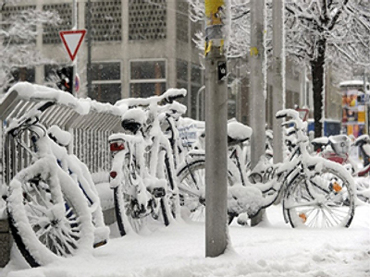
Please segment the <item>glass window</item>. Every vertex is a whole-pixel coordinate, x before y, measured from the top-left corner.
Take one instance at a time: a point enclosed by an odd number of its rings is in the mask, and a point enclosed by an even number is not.
[[[114,104],[117,100],[121,99],[121,84],[116,84],[112,83],[110,84],[106,83],[102,84],[97,83],[93,83],[93,94],[91,98],[97,100],[95,101],[104,102],[108,102],[112,104]]]
[[[148,79],[162,79],[166,78],[166,76],[165,61],[133,61],[135,62],[131,62],[131,80]]]
[[[188,80],[188,62],[181,60],[177,60],[176,62],[177,80],[181,80],[187,82]]]
[[[196,84],[200,84],[202,83],[201,80],[202,75],[201,74],[201,69],[199,65],[193,64],[191,66],[191,82],[198,83]]]
[[[138,98],[136,97],[144,98],[149,97],[155,95],[159,95],[166,91],[166,84],[167,83],[163,82],[161,83],[131,83],[130,88],[130,93],[131,97],[133,97]]]
[[[166,89],[166,60],[151,60],[147,61],[131,61],[130,66],[130,97],[147,97],[155,95],[159,95],[163,93]]]
[[[100,102],[108,102],[114,104],[117,100],[121,99],[121,66],[120,62],[93,62],[92,65],[92,87],[93,85],[92,94],[88,96]]]
[[[35,68],[28,68],[22,67],[20,68],[16,68],[16,69],[12,71],[12,75],[15,81],[26,81],[32,83],[36,82],[35,81]]]
[[[167,16],[167,7],[166,0],[145,1],[141,0],[130,0],[129,3],[128,32],[129,40],[158,40],[166,38]]]
[[[93,63],[92,66],[92,80],[120,80],[120,63],[118,62],[110,63],[106,62],[108,63]]]

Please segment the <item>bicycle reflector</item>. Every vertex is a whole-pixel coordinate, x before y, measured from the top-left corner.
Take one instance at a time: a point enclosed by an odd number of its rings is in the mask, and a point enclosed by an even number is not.
[[[298,215],[301,219],[304,224],[307,220],[306,214],[304,213],[299,213],[299,215]]]
[[[336,192],[338,193],[339,192],[343,189],[342,188],[337,182],[334,182],[332,185],[332,189]]]
[[[125,149],[124,144],[124,142],[122,141],[114,141],[116,142],[111,142],[110,145],[110,150],[111,152],[120,151]]]

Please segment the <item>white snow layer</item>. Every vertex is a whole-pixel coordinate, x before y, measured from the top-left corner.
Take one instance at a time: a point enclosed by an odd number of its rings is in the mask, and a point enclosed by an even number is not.
[[[92,255],[77,256],[69,259],[61,259],[45,267],[30,269],[17,250],[13,247],[11,261],[4,269],[0,270],[0,276],[19,277],[78,277],[82,276],[107,277],[153,277],[208,277],[213,276],[228,277],[232,276],[271,277],[287,276],[292,277],[308,276],[325,277],[333,276],[350,277],[364,277],[370,275],[370,206],[364,205],[357,208],[354,220],[350,228],[313,230],[301,229],[294,229],[284,223],[282,214],[281,205],[269,207],[266,212],[268,221],[257,227],[242,227],[236,224],[229,227],[230,245],[225,254],[215,258],[205,258],[205,224],[178,220],[167,228],[161,225],[151,225],[151,232],[138,235],[134,233],[124,237],[119,237],[116,225],[111,225],[111,238],[107,245],[93,250]]]

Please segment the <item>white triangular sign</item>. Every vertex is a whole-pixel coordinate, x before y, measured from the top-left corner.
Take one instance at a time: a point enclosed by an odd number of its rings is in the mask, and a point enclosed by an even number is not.
[[[81,44],[86,33],[86,30],[73,30],[69,31],[60,31],[59,33],[63,43],[72,61],[73,61],[78,51]]]

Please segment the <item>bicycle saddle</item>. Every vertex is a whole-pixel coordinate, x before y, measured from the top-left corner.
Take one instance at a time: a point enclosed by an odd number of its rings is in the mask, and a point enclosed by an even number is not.
[[[134,134],[136,134],[144,124],[146,117],[145,113],[142,109],[136,108],[132,108],[123,114],[122,119],[121,125],[125,130],[129,131]]]
[[[228,142],[229,145],[236,144],[243,142],[251,138],[252,132],[252,128],[236,121],[230,121],[232,122],[228,122],[227,126]]]

